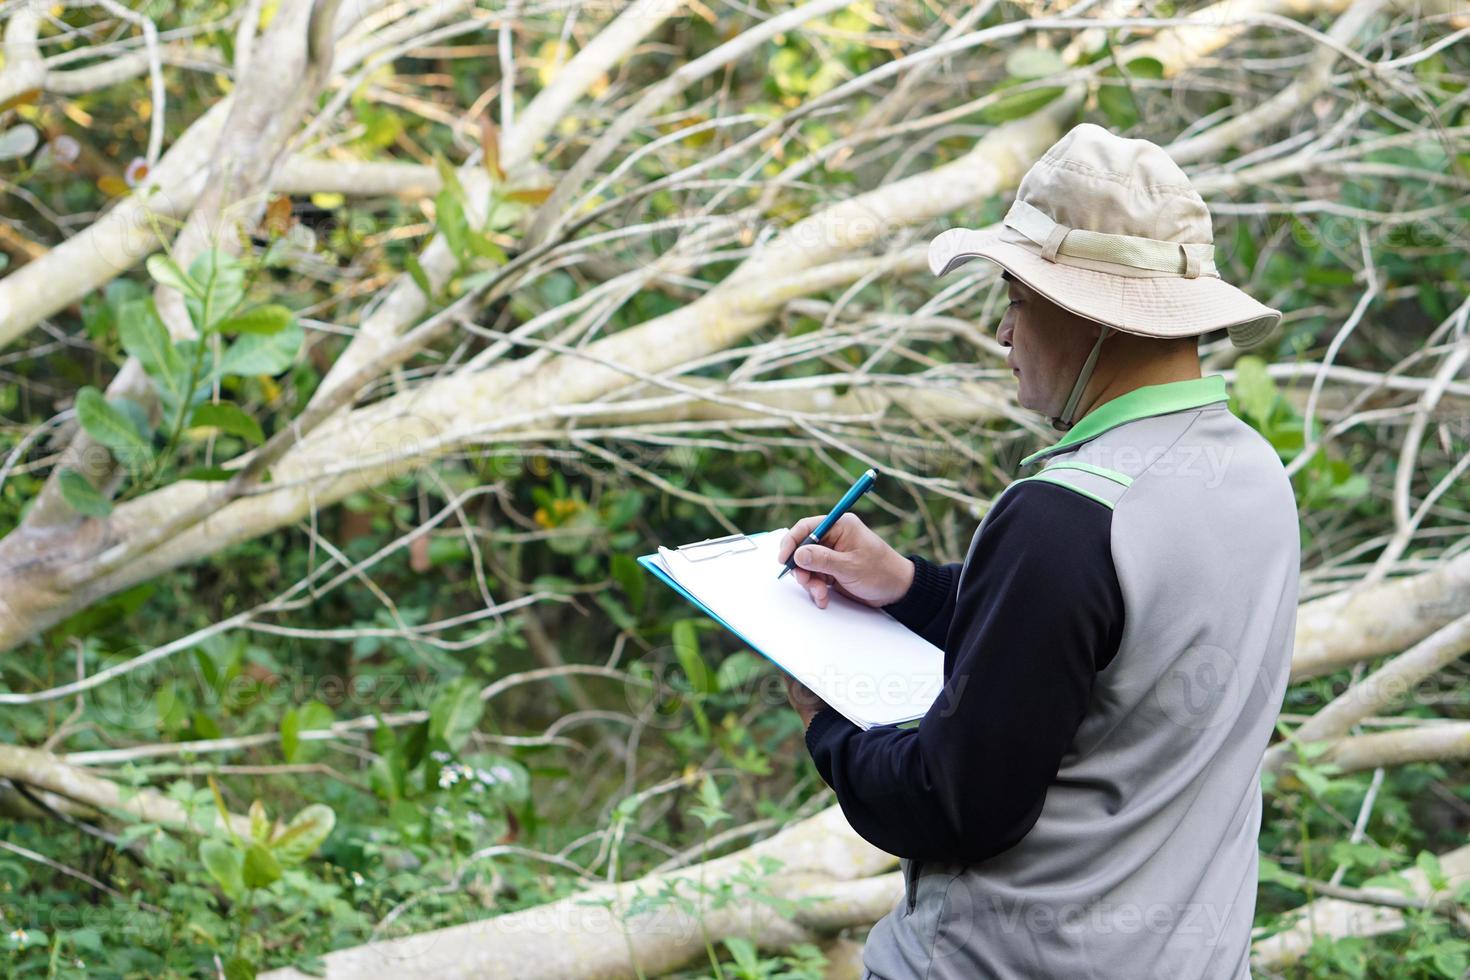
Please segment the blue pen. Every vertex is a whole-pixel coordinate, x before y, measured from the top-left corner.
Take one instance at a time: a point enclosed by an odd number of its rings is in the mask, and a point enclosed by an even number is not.
[[[870,467],[858,479],[826,517],[807,537],[794,548],[783,569],[778,575],[778,580],[796,566],[795,555],[797,549],[804,545],[818,543],[823,536],[852,505],[866,492],[872,487],[876,479],[876,471]]]

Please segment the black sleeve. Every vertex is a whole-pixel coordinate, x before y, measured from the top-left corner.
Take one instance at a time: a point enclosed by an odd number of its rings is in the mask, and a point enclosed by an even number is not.
[[[914,553],[907,556],[914,565],[915,573],[910,588],[902,598],[881,608],[910,629],[936,646],[943,647],[954,614],[956,595],[956,583],[962,562],[937,565]]]
[[[887,853],[918,860],[974,863],[1013,847],[1031,829],[1085,711],[1095,674],[1111,660],[1121,640],[1124,609],[1110,546],[1112,510],[1105,505],[1047,481],[1032,480],[1004,491],[988,516],[960,585],[944,645],[944,690],[917,727],[877,726],[864,732],[828,706],[820,710],[807,729],[806,744],[821,776],[833,788],[845,816],[860,835]]]

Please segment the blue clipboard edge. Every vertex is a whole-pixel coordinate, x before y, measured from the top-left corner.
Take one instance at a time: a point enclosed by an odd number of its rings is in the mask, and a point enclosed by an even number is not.
[[[719,623],[723,627],[742,641],[745,645],[754,650],[784,673],[790,673],[776,661],[715,613],[697,599],[674,580],[654,561],[659,556],[656,552],[651,554],[637,557],[637,562],[700,610],[703,614]],[[912,720],[894,723],[893,727],[908,729],[917,727],[921,719],[916,718]],[[748,538],[756,538],[772,532],[765,531],[747,535]]]

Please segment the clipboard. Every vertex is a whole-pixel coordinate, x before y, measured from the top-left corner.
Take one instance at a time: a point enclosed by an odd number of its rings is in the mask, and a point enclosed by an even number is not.
[[[753,539],[772,532],[767,531],[749,535],[738,533],[676,546],[673,550],[688,555],[692,561],[709,560],[726,554],[749,550],[756,547]],[[755,647],[747,638],[682,586],[656,561],[657,553],[637,557],[638,563],[651,572],[707,615],[750,646]],[[715,547],[732,539],[739,539],[737,547],[729,548]]]
[[[778,581],[775,552],[786,528],[769,531],[731,534],[659,549],[636,559],[642,566],[755,651],[822,697],[825,702],[861,729],[890,724],[908,727],[917,724],[942,691],[944,652],[880,610],[833,592],[826,608],[817,607],[792,575]],[[898,692],[885,700],[871,691],[876,684],[895,685]]]

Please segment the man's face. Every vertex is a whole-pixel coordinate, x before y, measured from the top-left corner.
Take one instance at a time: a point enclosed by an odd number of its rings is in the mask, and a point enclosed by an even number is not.
[[[997,332],[998,342],[1009,349],[1007,363],[1018,383],[1017,399],[1021,406],[1048,416],[1060,415],[1099,329],[1098,325],[1054,304],[1008,273],[1004,273],[1010,301]]]

